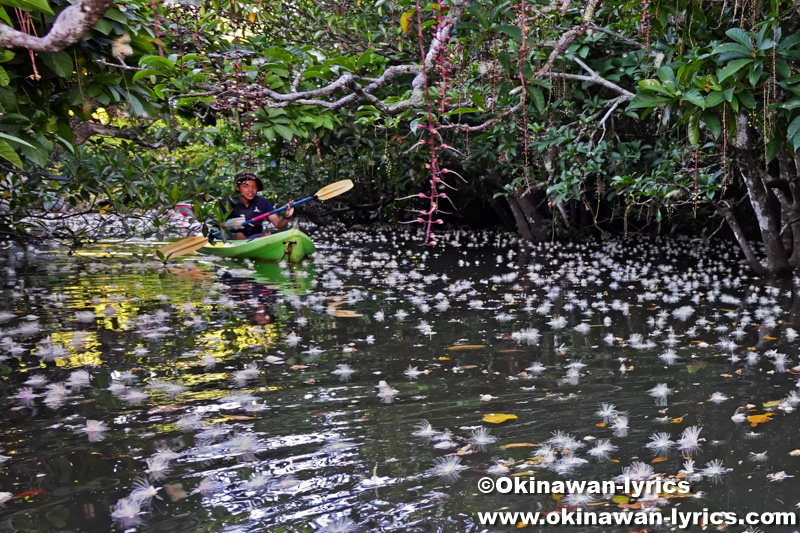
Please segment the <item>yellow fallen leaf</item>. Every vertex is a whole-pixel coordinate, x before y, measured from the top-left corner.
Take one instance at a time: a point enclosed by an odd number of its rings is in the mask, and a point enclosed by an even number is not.
[[[341,309],[337,309],[333,312],[333,316],[338,317],[349,317],[347,318],[359,317],[363,316],[362,314],[354,312],[355,311]]]
[[[665,457],[655,457],[651,462],[651,463],[655,463],[665,461],[668,459]]]
[[[672,418],[671,422],[675,424],[679,424],[683,422],[684,418],[685,417],[683,417]]]
[[[770,407],[774,407],[780,405],[782,402],[782,400],[773,400],[775,401],[770,401],[763,404],[763,405],[765,408]]]
[[[537,445],[538,444],[530,443],[512,443],[500,446],[500,448],[505,449],[517,448],[530,447],[536,447]]]
[[[627,503],[630,501],[630,498],[624,495],[615,495],[612,499],[613,502],[618,504]]]
[[[206,422],[209,424],[214,424],[228,422],[233,421],[255,420],[257,417],[238,415],[230,415],[226,416],[209,420]]]
[[[454,346],[448,347],[447,350],[452,351],[472,350],[485,348],[485,345],[456,345]]]
[[[451,359],[448,357],[439,357],[438,360],[441,361],[448,361]]]
[[[597,427],[602,427],[600,428],[606,427],[607,424],[602,422],[596,424]]]
[[[777,340],[777,338],[769,335],[764,335],[764,337],[762,338],[769,340]]]
[[[508,420],[517,419],[518,417],[517,415],[509,414],[497,414],[494,413],[490,414],[485,414],[482,420],[486,422],[497,424],[504,422]]]
[[[756,427],[760,423],[765,423],[770,421],[772,416],[774,416],[774,413],[763,413],[765,414],[753,415],[746,418],[750,423],[751,427]]]
[[[564,497],[564,494],[560,493],[551,493],[551,496],[554,500],[559,501]]]

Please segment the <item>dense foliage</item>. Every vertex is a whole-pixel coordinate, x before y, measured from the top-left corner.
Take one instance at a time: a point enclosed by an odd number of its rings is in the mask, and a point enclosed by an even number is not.
[[[346,0],[342,2],[282,2],[267,9],[259,2],[126,3],[110,7],[81,42],[51,54],[9,48],[0,58],[0,155],[3,159],[5,208],[0,225],[3,234],[31,235],[22,220],[55,196],[77,208],[160,213],[181,199],[197,202],[201,220],[223,217],[208,200],[227,193],[228,176],[243,168],[259,171],[280,198],[296,196],[336,179],[353,178],[359,186],[351,201],[379,216],[432,225],[440,221],[482,223],[495,219],[533,240],[614,232],[667,232],[682,228],[709,234],[724,224],[732,231],[757,273],[786,274],[800,264],[800,193],[797,189],[800,139],[800,38],[795,34],[800,19],[794,2],[749,0],[728,2],[519,1],[459,0],[428,4],[410,0]],[[66,2],[27,1],[22,8],[7,0],[0,20],[38,35],[45,34]]]

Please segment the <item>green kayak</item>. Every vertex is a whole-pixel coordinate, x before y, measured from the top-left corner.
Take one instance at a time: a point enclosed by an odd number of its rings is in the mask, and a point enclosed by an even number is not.
[[[286,259],[290,262],[299,262],[315,251],[315,247],[309,237],[299,230],[294,229],[250,240],[221,242],[204,246],[198,250],[202,254],[241,259],[253,259],[276,262]]]

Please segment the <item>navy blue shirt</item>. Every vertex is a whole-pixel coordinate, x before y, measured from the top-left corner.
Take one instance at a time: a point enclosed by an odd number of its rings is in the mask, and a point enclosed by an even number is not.
[[[228,218],[244,217],[246,221],[274,210],[273,204],[266,198],[257,195],[247,208],[241,201],[239,197],[229,199],[229,205],[233,210]],[[241,231],[246,237],[264,233],[263,222],[268,221],[267,216],[265,218],[247,225],[240,230],[233,230],[237,232]]]

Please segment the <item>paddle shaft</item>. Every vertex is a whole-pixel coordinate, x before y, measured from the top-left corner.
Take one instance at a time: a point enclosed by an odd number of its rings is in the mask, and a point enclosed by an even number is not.
[[[285,205],[271,211],[267,213],[262,214],[244,222],[240,225],[244,226],[268,217],[274,214],[280,213],[284,211],[290,207],[294,207],[313,200],[317,198],[317,195],[314,195],[294,202],[289,205]],[[221,237],[220,232],[217,232],[212,235],[212,238],[217,239]],[[235,229],[229,227],[226,229]]]

